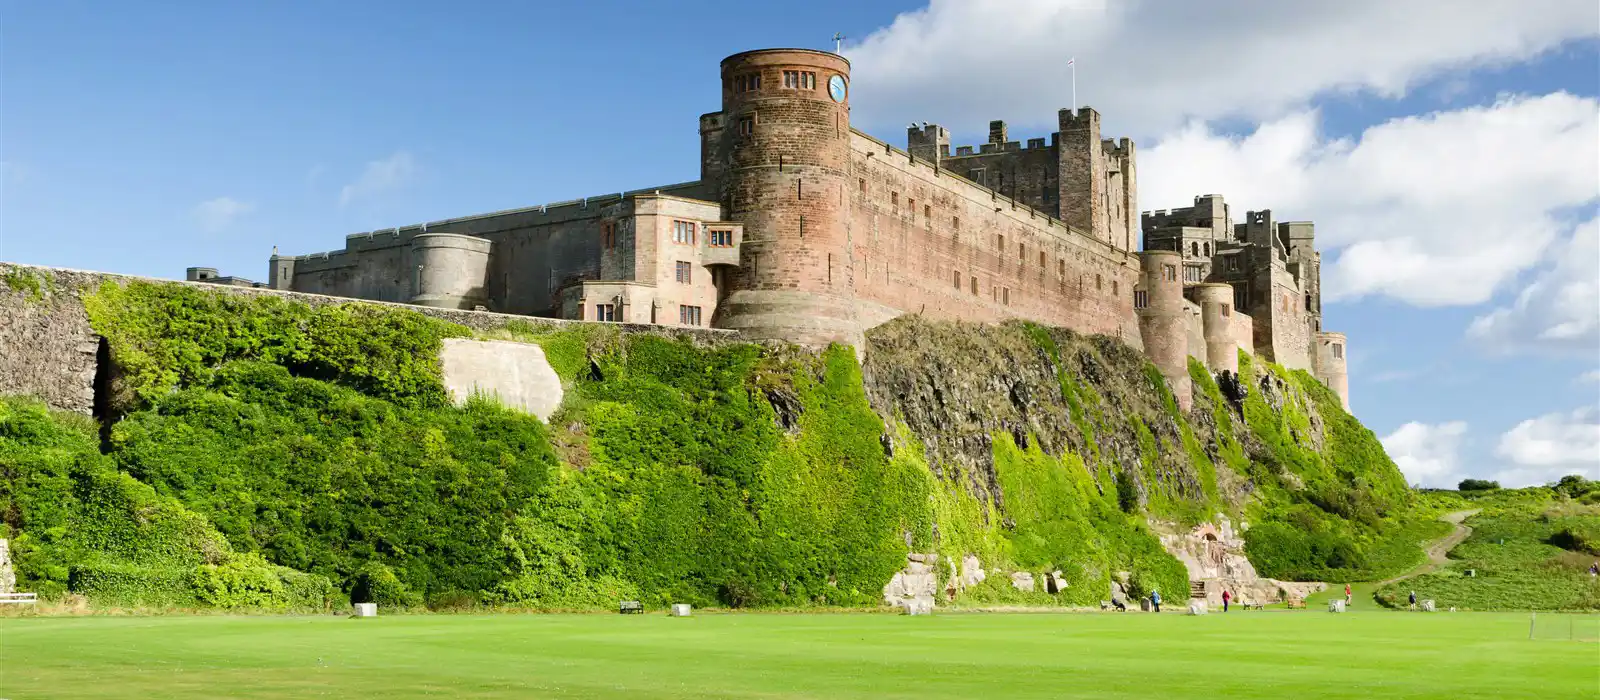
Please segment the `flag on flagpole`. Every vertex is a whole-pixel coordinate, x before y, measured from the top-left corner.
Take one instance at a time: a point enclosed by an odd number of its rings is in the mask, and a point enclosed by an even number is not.
[[[1068,64],[1066,65],[1070,66],[1074,65],[1075,58],[1069,58]]]

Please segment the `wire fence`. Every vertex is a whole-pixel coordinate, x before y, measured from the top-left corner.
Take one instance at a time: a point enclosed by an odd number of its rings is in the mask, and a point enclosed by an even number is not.
[[[1600,614],[1584,614],[1538,613],[1530,613],[1528,639],[1596,642],[1600,640]]]

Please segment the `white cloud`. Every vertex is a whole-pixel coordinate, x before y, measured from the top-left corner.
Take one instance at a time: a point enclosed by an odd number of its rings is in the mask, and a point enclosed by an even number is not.
[[[192,215],[205,231],[215,233],[228,228],[239,218],[252,212],[256,207],[252,204],[225,196],[203,201],[192,209]]]
[[[1570,237],[1552,251],[1551,262],[1517,296],[1509,306],[1501,306],[1475,319],[1468,329],[1468,336],[1499,352],[1546,351],[1595,357],[1600,354],[1600,217],[1579,226]],[[1600,377],[1600,373],[1591,372],[1588,376]]]
[[[1460,420],[1433,425],[1417,422],[1408,422],[1381,440],[1385,450],[1407,478],[1408,482],[1430,487],[1455,487],[1462,475],[1459,453],[1468,425]]]
[[[369,198],[393,191],[410,183],[416,176],[418,168],[411,154],[402,150],[386,158],[369,162],[357,180],[343,187],[339,199],[340,206],[345,206],[356,200]]]
[[[1593,479],[1600,475],[1600,410],[1590,405],[1565,413],[1550,413],[1524,421],[1502,434],[1495,454],[1510,461],[1513,466],[1498,473],[1495,477],[1505,486],[1521,486],[1551,482],[1566,474],[1581,473]]]
[[[1579,380],[1581,382],[1594,383],[1600,383],[1600,370],[1591,370],[1580,375]]]
[[[855,120],[859,126],[884,127],[922,119],[977,131],[990,119],[1004,119],[1025,127],[1053,126],[1056,110],[1071,102],[1067,59],[1076,58],[1079,102],[1098,108],[1117,133],[1141,138],[1173,128],[1188,118],[1211,119],[1237,117],[1259,120],[1276,118],[1321,94],[1339,91],[1364,91],[1395,98],[1421,83],[1451,71],[1523,61],[1573,39],[1600,34],[1600,8],[1591,0],[1474,0],[1469,6],[1435,0],[1362,0],[1266,3],[1250,0],[1180,3],[1146,0],[931,0],[926,8],[902,14],[845,52],[853,63]]]
[[[1233,139],[1194,122],[1140,153],[1140,201],[1143,209],[1185,206],[1197,193],[1224,193],[1237,221],[1246,210],[1270,208],[1278,220],[1314,220],[1320,249],[1324,251],[1323,294],[1330,301],[1382,294],[1421,306],[1480,304],[1514,282],[1517,274],[1541,263],[1547,248],[1567,230],[1560,213],[1593,201],[1600,192],[1600,168],[1592,154],[1600,151],[1600,101],[1557,93],[1540,97],[1510,97],[1492,105],[1397,119],[1373,126],[1355,138],[1332,140],[1320,135],[1318,113],[1304,110],[1264,124],[1246,136]]]

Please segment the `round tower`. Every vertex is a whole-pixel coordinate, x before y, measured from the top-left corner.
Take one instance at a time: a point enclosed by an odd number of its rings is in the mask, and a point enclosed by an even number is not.
[[[1236,374],[1238,370],[1238,349],[1230,331],[1233,300],[1233,287],[1226,283],[1205,283],[1197,286],[1196,299],[1201,308],[1204,340],[1206,344],[1206,365],[1212,373],[1227,371]]]
[[[860,347],[861,333],[854,309],[853,270],[848,232],[849,195],[846,189],[850,171],[849,62],[837,54],[805,49],[767,49],[734,54],[721,62],[723,119],[721,195],[727,218],[744,224],[739,270],[731,277],[728,296],[719,306],[714,326],[743,331],[748,337],[778,339],[807,344],[842,342]]]
[[[1343,333],[1333,332],[1317,332],[1315,336],[1314,367],[1314,375],[1337,394],[1345,410],[1349,412],[1349,397],[1346,353],[1347,349],[1346,337]]]
[[[1145,354],[1166,378],[1181,409],[1188,410],[1191,396],[1191,382],[1187,368],[1188,345],[1185,303],[1181,278],[1182,255],[1178,251],[1150,250],[1140,252],[1143,287],[1146,293],[1146,307],[1138,312],[1141,333]]]
[[[491,244],[488,240],[472,236],[446,233],[429,233],[414,236],[411,243],[411,255],[414,278],[412,304],[441,308],[468,309],[487,304],[486,291]]]

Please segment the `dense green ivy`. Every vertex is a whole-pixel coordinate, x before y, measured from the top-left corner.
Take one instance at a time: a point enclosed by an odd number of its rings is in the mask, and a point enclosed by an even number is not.
[[[119,403],[128,409],[152,401],[177,388],[209,384],[212,373],[231,360],[256,360],[284,366],[298,375],[336,381],[370,395],[408,405],[437,406],[448,402],[439,378],[438,353],[442,338],[471,335],[468,329],[406,310],[356,303],[314,307],[272,295],[239,295],[178,285],[133,281],[124,286],[108,281],[83,300],[94,330],[106,338],[118,369]]]

